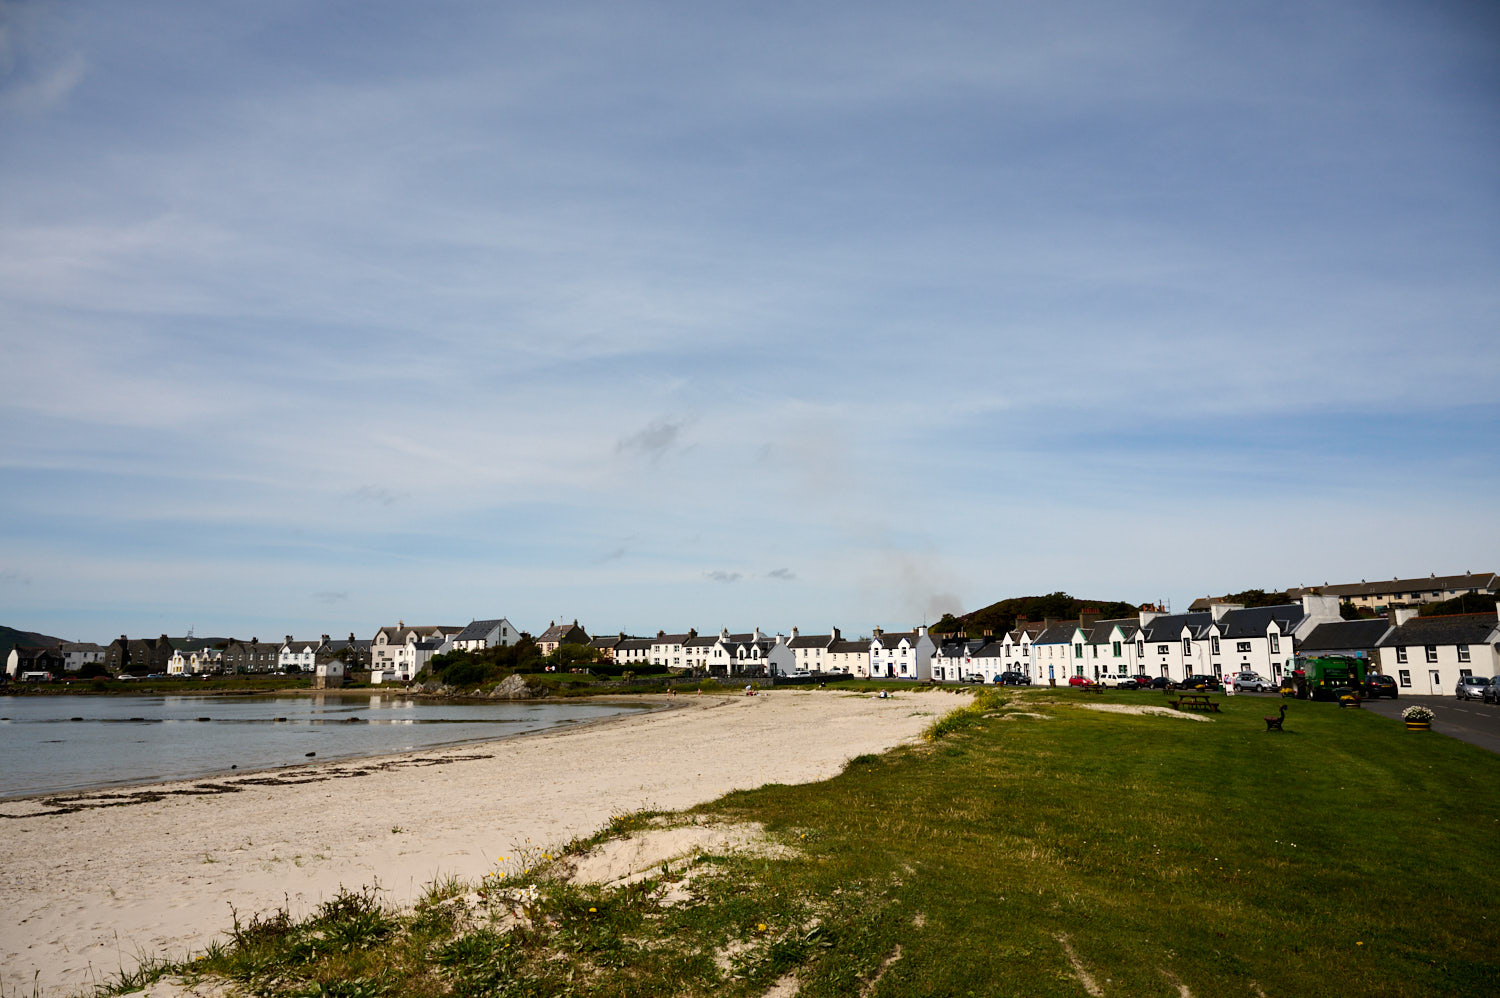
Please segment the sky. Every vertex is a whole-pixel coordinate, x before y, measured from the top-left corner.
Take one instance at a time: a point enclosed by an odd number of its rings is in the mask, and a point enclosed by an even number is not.
[[[1491,2],[1034,3],[605,3],[0,0],[0,624],[86,641],[139,635],[312,636],[504,616],[530,632],[574,617],[591,631],[900,629],[1008,597],[1064,590],[1087,599],[1186,603],[1209,592],[1500,569],[1500,14]]]

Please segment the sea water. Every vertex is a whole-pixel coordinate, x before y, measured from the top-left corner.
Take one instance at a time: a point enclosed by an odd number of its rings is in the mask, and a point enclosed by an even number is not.
[[[641,709],[640,705],[617,703],[432,701],[401,695],[317,695],[233,697],[205,696],[113,697],[72,695],[0,697],[0,798],[45,794],[110,786],[196,778],[237,769],[241,772],[496,738],[595,720]]]

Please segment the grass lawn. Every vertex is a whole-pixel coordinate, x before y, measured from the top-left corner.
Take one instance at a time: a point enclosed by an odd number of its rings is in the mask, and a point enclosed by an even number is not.
[[[482,886],[442,884],[413,911],[385,911],[373,893],[344,896],[304,923],[268,915],[193,965],[269,995],[937,995],[1157,995],[1162,996],[1493,995],[1500,976],[1499,879],[1493,857],[1500,842],[1500,757],[1363,711],[1304,701],[1290,704],[1284,734],[1266,733],[1261,718],[1281,701],[1223,697],[1222,713],[1204,721],[1092,711],[1086,704],[1163,705],[1161,694],[991,689],[971,709],[944,720],[932,741],[881,756],[860,757],[829,782],[738,792],[682,815],[624,815],[593,840],[559,847],[574,854],[611,835],[687,820],[760,823],[780,853],[701,855],[633,886],[612,891],[549,878],[547,856],[510,857]]]

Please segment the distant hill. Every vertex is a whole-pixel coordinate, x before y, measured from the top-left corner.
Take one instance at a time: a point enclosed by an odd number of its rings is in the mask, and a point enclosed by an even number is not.
[[[1139,604],[1120,601],[1108,601],[1080,599],[1063,592],[1055,592],[1049,595],[1010,598],[958,616],[946,615],[930,628],[932,632],[938,633],[963,631],[974,636],[988,630],[998,633],[1012,629],[1018,616],[1029,620],[1040,620],[1050,617],[1058,619],[1077,619],[1084,610],[1097,610],[1104,618],[1112,619],[1136,616],[1139,610]]]
[[[7,626],[0,625],[0,664],[9,656],[10,651],[15,647],[39,647],[60,645],[68,640],[38,633],[21,631]]]

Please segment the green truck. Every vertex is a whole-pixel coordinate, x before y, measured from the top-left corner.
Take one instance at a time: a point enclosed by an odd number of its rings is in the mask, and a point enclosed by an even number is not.
[[[1315,700],[1328,701],[1337,700],[1341,692],[1363,693],[1368,660],[1351,656],[1331,655],[1300,657],[1296,660],[1298,673],[1301,680],[1297,695]]]

